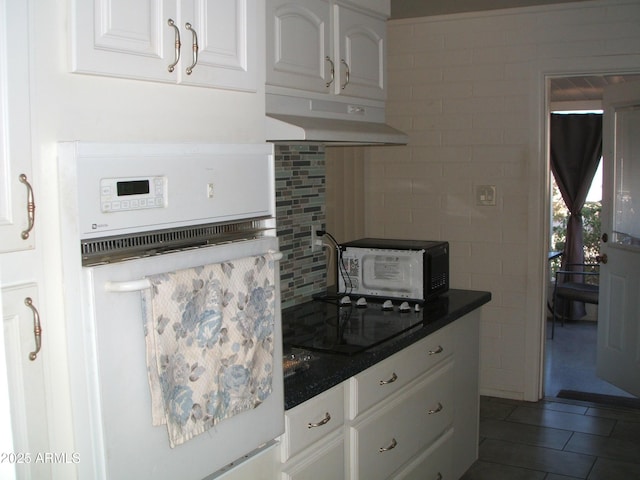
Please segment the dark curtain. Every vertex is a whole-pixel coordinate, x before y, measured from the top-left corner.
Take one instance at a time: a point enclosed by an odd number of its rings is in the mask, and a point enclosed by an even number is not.
[[[581,212],[598,165],[602,152],[602,114],[552,114],[550,125],[550,145],[551,167],[555,179],[569,212],[566,239],[562,263],[564,269],[567,264],[576,263],[584,263],[583,224]],[[574,318],[579,318],[585,315],[584,304],[580,303],[574,306]],[[571,281],[582,281],[582,277],[578,275]]]

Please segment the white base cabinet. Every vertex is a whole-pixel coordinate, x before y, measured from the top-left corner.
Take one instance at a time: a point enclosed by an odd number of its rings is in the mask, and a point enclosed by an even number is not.
[[[356,480],[393,479],[440,480],[459,479],[477,458],[478,450],[479,415],[478,365],[479,353],[479,311],[476,310],[331,389],[286,412],[286,430],[281,440],[282,480],[324,480],[328,478]]]

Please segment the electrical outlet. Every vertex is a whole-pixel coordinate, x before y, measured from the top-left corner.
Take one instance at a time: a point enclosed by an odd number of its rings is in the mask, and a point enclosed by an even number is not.
[[[311,225],[310,230],[311,228],[310,237],[310,244],[311,252],[313,253],[321,251],[323,246],[323,241],[322,237],[317,235],[317,231],[322,229],[321,225]]]
[[[476,188],[476,205],[481,206],[496,206],[496,185],[477,185]]]

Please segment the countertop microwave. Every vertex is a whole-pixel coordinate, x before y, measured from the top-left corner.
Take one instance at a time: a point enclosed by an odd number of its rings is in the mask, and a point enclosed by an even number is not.
[[[336,270],[339,292],[346,295],[385,299],[394,299],[423,302],[432,300],[449,290],[449,244],[445,241],[432,241],[366,238],[341,244],[337,257],[338,264]]]

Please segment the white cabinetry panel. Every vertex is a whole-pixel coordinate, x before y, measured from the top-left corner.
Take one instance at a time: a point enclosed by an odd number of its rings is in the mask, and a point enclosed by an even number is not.
[[[384,100],[386,95],[385,84],[386,32],[386,23],[342,5],[336,4],[336,17],[339,24],[339,38],[338,42],[339,54],[339,61],[337,67],[339,82],[336,93],[353,96]]]
[[[308,455],[301,455],[298,461],[292,461],[283,468],[282,473],[282,480],[313,480],[336,479],[344,478],[345,472],[345,451],[344,438],[341,431],[337,434],[333,435],[314,446],[314,447]]]
[[[386,359],[378,364],[351,378],[351,386],[350,390],[351,398],[349,413],[351,420],[370,407],[375,405],[408,384],[438,363],[453,354],[453,340],[450,327],[445,327],[419,342]]]
[[[257,85],[258,7],[255,0],[75,0],[72,9],[72,71],[76,72],[162,82],[251,91],[256,91]]]
[[[371,480],[387,478],[420,451],[432,442],[452,425],[454,412],[453,397],[453,361],[451,361],[394,400],[386,403],[380,410],[374,411],[351,425],[350,436],[352,447],[351,470],[357,478]]]
[[[283,461],[287,460],[310,445],[344,425],[344,388],[341,384],[329,390],[286,412],[285,413],[285,434],[283,438]]]
[[[31,163],[31,153],[29,105],[29,82],[28,3],[23,0],[0,0],[0,86],[0,163],[0,253],[21,250],[33,249],[35,246],[34,231],[29,232],[28,236],[22,234],[29,229],[28,206],[29,197],[27,183],[21,182],[21,175],[33,186]],[[32,209],[34,216],[36,212]]]
[[[51,478],[52,457],[44,457],[53,453],[49,447],[45,383],[45,376],[43,352],[39,351],[33,360],[30,354],[37,351],[34,330],[34,312],[24,301],[29,298],[36,309],[39,304],[36,284],[25,284],[2,289],[2,324],[4,339],[4,349],[6,357],[0,364],[6,360],[6,372],[9,389],[9,399],[11,414],[11,430],[13,434],[13,452],[3,452],[18,457],[2,459],[3,461],[14,465],[16,478],[25,479]],[[70,452],[55,452],[65,455],[64,462],[74,463],[80,460]]]
[[[385,99],[386,19],[384,15],[349,4],[331,0],[268,0],[267,8],[267,85],[330,95],[364,98],[378,101]]]
[[[306,0],[294,2],[278,0],[267,3],[267,68],[267,83],[305,90],[324,93],[328,92],[331,70],[332,55],[330,51],[330,8],[328,0]]]

